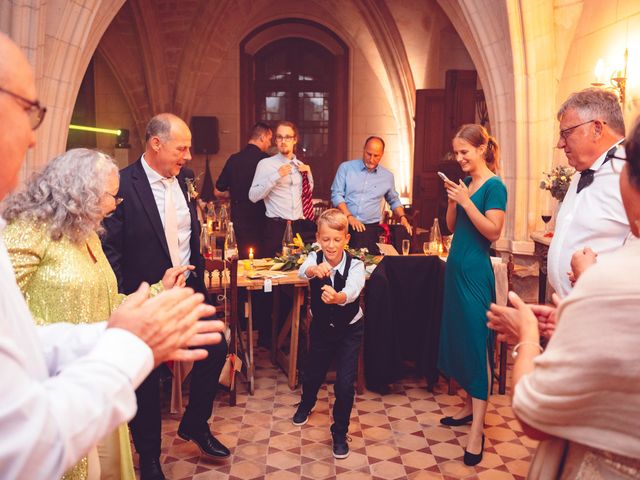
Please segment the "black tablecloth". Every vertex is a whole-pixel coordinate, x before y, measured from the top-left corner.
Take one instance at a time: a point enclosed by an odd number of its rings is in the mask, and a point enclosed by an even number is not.
[[[365,377],[369,388],[375,390],[383,389],[403,375],[403,360],[414,360],[419,374],[425,376],[429,385],[436,384],[438,377],[437,362],[445,264],[436,256],[420,256],[389,256],[384,258],[374,271],[368,282],[365,299],[366,313],[364,347]]]

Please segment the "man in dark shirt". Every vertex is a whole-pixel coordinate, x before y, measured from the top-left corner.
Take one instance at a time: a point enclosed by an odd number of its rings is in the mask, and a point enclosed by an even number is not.
[[[262,159],[269,156],[266,152],[271,145],[272,139],[272,130],[266,123],[258,122],[252,128],[250,138],[247,145],[240,151],[230,156],[225,165],[215,185],[215,193],[217,197],[230,198],[231,208],[231,214],[238,245],[240,258],[248,258],[249,248],[253,248],[255,258],[260,258],[266,254],[262,250],[262,238],[264,234],[265,210],[264,202],[260,201],[256,203],[250,201],[248,195],[258,162]]]

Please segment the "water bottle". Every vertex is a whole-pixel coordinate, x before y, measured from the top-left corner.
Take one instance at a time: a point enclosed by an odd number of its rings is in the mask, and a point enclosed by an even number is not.
[[[442,238],[439,226],[439,222],[438,218],[434,218],[433,224],[430,232],[430,236],[429,249],[432,254],[437,255],[443,255],[443,249]]]
[[[225,238],[225,259],[230,259],[235,256],[236,258],[238,255],[238,248],[234,231],[233,226],[233,222],[229,222],[228,225],[227,232]]]
[[[287,220],[287,222],[283,236],[282,243],[282,256],[289,256],[291,252],[291,246],[293,243],[292,224],[291,220]]]

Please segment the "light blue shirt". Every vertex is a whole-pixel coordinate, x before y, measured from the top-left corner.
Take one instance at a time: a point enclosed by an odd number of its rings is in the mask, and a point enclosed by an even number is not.
[[[303,163],[294,156],[291,160],[279,153],[274,156],[263,159],[258,163],[249,192],[249,199],[254,203],[264,199],[266,210],[266,216],[272,218],[279,218],[293,221],[304,218],[302,206],[302,176],[297,166]],[[287,163],[292,163],[294,167],[289,175],[282,177],[278,172],[279,168]],[[313,191],[313,178],[310,171],[308,175],[311,191]]]
[[[344,162],[339,166],[331,188],[332,194],[331,199],[335,207],[344,202],[353,216],[361,222],[365,224],[379,223],[382,218],[382,209],[381,202],[383,198],[388,202],[392,210],[403,205],[395,188],[393,173],[383,167],[379,166],[372,171],[368,171],[362,159],[357,159]]]
[[[338,305],[343,306],[357,300],[365,284],[365,271],[364,264],[360,259],[352,258],[345,286],[342,290],[346,296],[346,302]],[[309,267],[317,265],[317,253],[313,251],[308,254],[307,258],[298,271],[299,278],[310,280],[312,277],[306,276],[306,271]],[[342,258],[338,265],[332,268],[330,274],[330,279],[333,286],[335,273],[338,270],[343,277],[346,264],[346,254],[343,253]],[[350,325],[359,320],[364,315],[360,307],[355,317],[351,320]]]

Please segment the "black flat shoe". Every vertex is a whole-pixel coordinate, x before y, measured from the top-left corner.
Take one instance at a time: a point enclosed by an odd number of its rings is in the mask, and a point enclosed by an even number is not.
[[[441,418],[440,423],[447,426],[460,426],[472,422],[473,418],[472,414],[468,415],[459,419],[456,419],[450,416]]]
[[[478,454],[474,454],[470,453],[465,449],[464,454],[464,464],[468,466],[474,466],[481,462],[483,457],[484,441],[485,438],[483,433],[482,439],[481,450]]]

